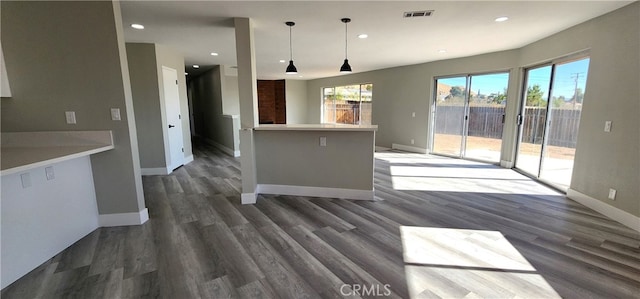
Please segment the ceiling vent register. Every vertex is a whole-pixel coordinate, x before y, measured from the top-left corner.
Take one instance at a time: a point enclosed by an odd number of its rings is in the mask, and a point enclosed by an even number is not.
[[[425,10],[421,11],[418,11],[404,12],[403,17],[404,15],[404,18],[424,17],[426,17],[432,16],[432,15],[434,11],[435,10]]]

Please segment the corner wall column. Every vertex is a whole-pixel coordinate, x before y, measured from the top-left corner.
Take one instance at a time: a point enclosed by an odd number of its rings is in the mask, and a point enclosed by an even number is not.
[[[236,41],[236,51],[238,71],[238,85],[241,127],[240,134],[240,138],[242,193],[241,200],[242,204],[252,204],[256,202],[257,196],[257,185],[255,155],[254,138],[254,129],[258,124],[257,82],[255,58],[255,51],[253,33],[253,25],[251,19],[247,18],[234,18],[235,33]]]

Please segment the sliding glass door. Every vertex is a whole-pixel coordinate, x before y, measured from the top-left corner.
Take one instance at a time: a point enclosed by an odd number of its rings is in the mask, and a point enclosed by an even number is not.
[[[506,100],[506,93],[508,82],[508,73],[496,73],[492,74],[473,75],[445,78],[436,79],[435,110],[432,152],[457,157],[463,157],[498,163],[500,159]]]
[[[465,121],[467,97],[467,77],[455,77],[451,78],[445,78],[436,80],[435,118],[435,127],[433,135],[433,152],[457,157],[461,156]]]
[[[571,181],[581,111],[586,83],[589,62],[589,58],[555,63],[526,70],[525,93],[523,100],[523,108],[519,118],[520,130],[520,139],[515,167],[563,189],[567,189]]]

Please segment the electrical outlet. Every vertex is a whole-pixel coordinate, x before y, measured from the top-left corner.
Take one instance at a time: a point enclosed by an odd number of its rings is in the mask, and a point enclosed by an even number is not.
[[[416,117],[416,113],[414,112],[412,112],[412,117],[415,118]]]
[[[120,109],[116,108],[111,108],[111,119],[115,121],[120,121],[121,119]]]
[[[615,199],[617,192],[615,189],[609,189],[609,191],[608,198],[612,200],[616,200]]]
[[[66,111],[65,114],[67,124],[76,124],[76,119],[75,112],[73,111]]]
[[[414,145],[415,141],[416,140],[412,139],[410,141],[411,145]]]
[[[604,131],[607,132],[611,132],[611,130],[612,122],[610,121],[606,121],[605,124]]]
[[[48,180],[52,180],[56,178],[55,177],[53,166],[50,166],[45,168],[46,179]]]
[[[320,146],[322,147],[326,147],[326,137],[320,137]]]
[[[20,175],[21,179],[22,186],[23,188],[27,188],[31,187],[32,184],[31,183],[30,173],[24,173]]]

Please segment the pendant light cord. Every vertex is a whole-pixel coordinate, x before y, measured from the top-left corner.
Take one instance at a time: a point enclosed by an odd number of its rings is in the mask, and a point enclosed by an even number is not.
[[[290,30],[290,60],[292,60],[292,26],[289,26]]]
[[[348,33],[347,28],[348,24],[349,23],[345,22],[345,59],[349,58],[347,56],[348,50],[347,52],[348,42]]]

